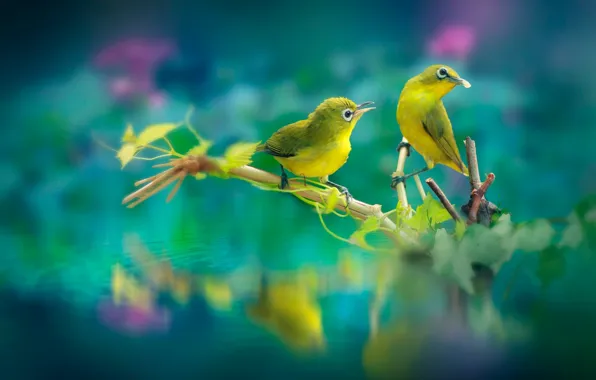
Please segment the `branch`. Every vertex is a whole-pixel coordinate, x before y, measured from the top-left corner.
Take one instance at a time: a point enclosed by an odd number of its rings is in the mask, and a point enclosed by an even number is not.
[[[127,207],[132,208],[139,204],[177,180],[177,185],[169,194],[168,201],[173,197],[183,179],[189,175],[194,176],[202,174],[225,175],[216,159],[205,156],[188,156],[178,159],[172,159],[169,163],[154,165],[154,167],[170,167],[154,176],[136,182],[135,186],[147,183],[144,187],[123,198],[123,204],[131,202]],[[394,222],[383,214],[381,206],[368,204],[352,198],[347,206],[341,202],[337,202],[334,206],[336,210],[349,212],[356,219],[364,220],[370,217],[378,217],[383,232],[395,242],[397,228]],[[280,176],[246,165],[230,169],[228,175],[265,187],[276,188],[281,180]],[[287,192],[316,203],[325,204],[329,201],[329,193],[320,188],[308,185],[303,185],[302,179],[291,179],[289,187],[279,192]],[[400,234],[404,238],[408,237],[404,234]]]
[[[416,186],[421,197],[422,201],[424,201],[426,194],[425,192],[419,176],[420,175],[414,175],[414,179],[416,184]]]
[[[469,211],[468,218],[468,225],[475,223],[477,223],[478,219],[477,216],[479,208],[488,189],[495,179],[495,175],[493,173],[489,173],[486,179],[479,188],[472,191],[472,204]]]
[[[476,148],[475,141],[468,136],[465,140],[466,152],[468,165],[470,186],[472,191],[479,188],[481,184],[478,161],[476,152]]]
[[[396,169],[392,176],[404,176],[405,163],[408,155],[408,149],[406,145],[402,145],[398,152],[399,154]],[[397,184],[396,188],[398,199],[402,207],[406,209],[409,207],[404,181]],[[404,137],[401,142],[405,144],[408,143],[407,139]]]
[[[428,178],[426,181],[427,184],[433,191],[437,196],[445,208],[449,213],[454,220],[457,221],[461,220],[461,218],[457,212],[444,193],[438,185],[432,178]]]

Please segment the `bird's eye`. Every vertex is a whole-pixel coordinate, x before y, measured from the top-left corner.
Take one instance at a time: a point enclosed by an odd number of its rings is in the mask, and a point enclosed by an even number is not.
[[[439,79],[443,79],[447,77],[448,76],[448,72],[446,68],[444,67],[442,67],[438,69],[436,74]]]
[[[349,122],[353,118],[353,114],[352,110],[348,109],[344,109],[346,110],[342,111],[342,115],[345,120]]]

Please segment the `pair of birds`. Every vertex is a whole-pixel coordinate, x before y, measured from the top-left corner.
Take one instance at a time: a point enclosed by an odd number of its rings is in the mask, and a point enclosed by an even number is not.
[[[345,164],[351,150],[350,137],[357,122],[365,113],[376,108],[368,106],[374,102],[357,103],[343,97],[325,99],[306,119],[284,126],[273,134],[265,143],[258,146],[257,150],[271,155],[281,164],[281,188],[288,186],[288,177],[285,169],[300,177],[318,177],[320,182],[337,188],[349,200],[351,196],[346,187],[329,181],[329,177]],[[412,176],[431,169],[437,164],[442,164],[467,176],[468,170],[461,159],[453,133],[452,126],[441,99],[456,86],[461,85],[467,88],[471,86],[469,82],[459,76],[457,72],[448,66],[440,65],[432,65],[406,83],[400,95],[396,115],[400,130],[409,143],[400,143],[400,148],[404,145],[409,149],[410,145],[422,155],[426,163],[426,167],[406,175],[392,178],[392,187]]]

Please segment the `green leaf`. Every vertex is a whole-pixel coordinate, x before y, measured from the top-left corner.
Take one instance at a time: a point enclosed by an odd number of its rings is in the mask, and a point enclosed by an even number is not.
[[[528,223],[517,228],[513,236],[516,248],[529,252],[537,252],[546,249],[551,243],[555,235],[555,231],[547,220],[543,219],[538,219]]]
[[[539,253],[539,260],[536,274],[541,281],[543,287],[546,288],[550,286],[554,281],[559,279],[564,276],[566,268],[566,261],[563,249],[552,246]]]
[[[455,227],[454,236],[457,240],[461,240],[463,237],[467,228],[466,222],[463,220],[459,220],[458,222],[457,220]]]
[[[416,209],[415,215],[411,218],[404,221],[408,226],[421,233],[426,231],[428,228],[435,229],[436,225],[445,222],[451,218],[450,214],[438,200],[434,199],[430,193],[427,193],[422,205],[418,206]]]
[[[596,194],[588,196],[584,199],[575,207],[575,211],[579,219],[583,232],[583,236],[592,252],[596,251]]]
[[[249,143],[241,142],[232,145],[225,150],[224,157],[224,163],[221,168],[225,173],[232,169],[237,168],[248,165],[252,162],[251,157],[255,154],[257,147],[261,142],[253,143]]]
[[[568,218],[569,223],[563,231],[561,239],[558,245],[560,247],[564,247],[577,248],[582,242],[584,237],[581,222],[576,212],[573,212]]]
[[[470,262],[482,264],[490,268],[496,273],[500,268],[502,264],[509,260],[516,247],[514,239],[512,239],[513,229],[513,225],[508,214],[500,217],[496,224],[491,228],[478,224],[474,224],[468,227],[460,244],[460,254],[466,256]]]
[[[471,294],[474,292],[472,281],[474,274],[471,263],[466,256],[461,254],[457,242],[449,235],[445,229],[440,229],[436,232],[434,245],[431,250],[431,254],[433,258],[433,270],[437,273],[455,281],[467,292]]]
[[[133,158],[137,151],[135,144],[131,143],[126,143],[119,149],[116,156],[120,160],[121,164],[121,169],[123,169]]]
[[[179,126],[179,124],[171,123],[164,123],[158,124],[151,125],[145,128],[139,135],[136,141],[137,146],[141,147],[149,144],[166,136],[170,132]]]
[[[364,249],[368,249],[369,250],[374,249],[365,241],[366,235],[379,229],[380,225],[380,222],[378,218],[374,216],[370,216],[360,225],[359,229],[352,233],[349,239],[350,242]]]
[[[408,214],[410,210],[411,212],[411,208],[410,206],[406,207],[403,206],[399,200],[396,207],[396,226],[401,227],[406,219],[408,219]]]
[[[207,140],[204,140],[199,144],[190,149],[187,153],[187,155],[196,156],[205,156],[210,148],[211,148],[213,144],[212,142]]]

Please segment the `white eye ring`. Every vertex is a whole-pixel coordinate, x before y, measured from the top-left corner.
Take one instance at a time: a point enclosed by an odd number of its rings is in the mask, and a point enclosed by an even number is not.
[[[443,79],[447,77],[448,76],[448,72],[446,68],[444,67],[442,67],[437,70],[436,74],[439,79]]]
[[[352,110],[350,109],[346,109],[342,111],[342,116],[344,119],[345,120],[349,122],[352,120],[354,114]]]

